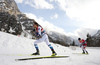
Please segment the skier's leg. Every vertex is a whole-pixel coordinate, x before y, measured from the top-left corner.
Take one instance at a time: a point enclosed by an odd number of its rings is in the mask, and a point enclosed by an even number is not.
[[[52,52],[52,55],[57,55],[53,48],[49,42],[49,40],[47,34],[44,35],[46,44],[48,45]]]
[[[52,56],[58,55],[57,54],[51,45],[52,44],[47,45],[49,46],[52,52]]]
[[[84,50],[88,55],[88,51],[86,49],[86,45],[84,45]]]
[[[34,45],[36,49],[36,53],[31,54],[33,55],[40,55],[38,45],[36,45],[44,40],[41,38],[37,40],[34,42]]]
[[[83,52],[81,53],[85,54],[84,47],[82,44],[82,50]]]

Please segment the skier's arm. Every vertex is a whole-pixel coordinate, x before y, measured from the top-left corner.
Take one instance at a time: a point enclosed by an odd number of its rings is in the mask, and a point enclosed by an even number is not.
[[[41,28],[40,29],[39,27],[38,32],[41,37]]]
[[[38,34],[37,37],[40,37],[41,35],[41,28],[39,26],[38,30]]]
[[[81,48],[82,44],[82,42],[80,45]]]

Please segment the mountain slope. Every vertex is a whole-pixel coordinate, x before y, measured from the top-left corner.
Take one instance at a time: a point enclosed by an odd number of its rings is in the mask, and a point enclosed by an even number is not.
[[[88,46],[91,46],[100,47],[100,29],[96,34],[92,36],[88,36],[87,40]]]

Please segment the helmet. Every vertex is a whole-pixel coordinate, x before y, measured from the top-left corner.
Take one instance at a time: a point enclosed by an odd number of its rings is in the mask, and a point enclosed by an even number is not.
[[[81,38],[78,38],[78,40],[81,40]]]

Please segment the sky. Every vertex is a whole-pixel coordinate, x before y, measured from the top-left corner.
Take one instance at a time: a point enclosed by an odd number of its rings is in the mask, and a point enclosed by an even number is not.
[[[54,31],[58,31],[60,33],[65,34],[74,38],[79,37],[86,38],[86,34],[89,33],[92,35],[94,35],[97,31],[98,30],[100,29],[100,0],[15,0],[17,4],[20,11],[26,14],[26,16],[32,19],[34,19],[41,25],[46,29],[49,30],[46,32]]]

